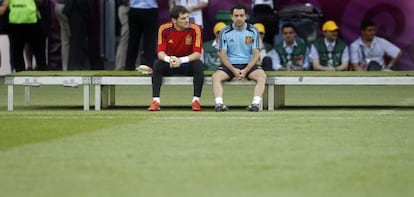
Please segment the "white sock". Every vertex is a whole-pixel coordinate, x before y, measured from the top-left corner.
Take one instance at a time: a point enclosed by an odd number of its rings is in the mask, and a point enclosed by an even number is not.
[[[155,101],[159,103],[160,103],[160,97],[153,97],[153,101]]]
[[[215,99],[215,103],[218,104],[223,104],[224,102],[223,103],[223,98],[221,97],[216,97]]]
[[[261,97],[259,96],[254,96],[253,99],[252,104],[260,104],[261,100]]]
[[[198,97],[194,96],[192,100],[192,102],[197,101],[201,100],[200,99],[200,97]]]

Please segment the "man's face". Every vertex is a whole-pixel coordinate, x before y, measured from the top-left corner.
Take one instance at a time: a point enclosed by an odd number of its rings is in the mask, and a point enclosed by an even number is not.
[[[323,34],[326,39],[330,41],[335,41],[338,37],[338,30],[333,30],[335,31],[324,31]]]
[[[294,41],[296,34],[293,28],[289,27],[286,27],[282,29],[282,35],[284,40],[288,43],[290,43]]]
[[[246,19],[246,14],[244,9],[234,9],[231,17],[232,21],[236,28],[240,28],[244,27],[244,26]]]
[[[373,40],[373,38],[374,38],[376,34],[376,30],[375,26],[368,26],[365,30],[361,30],[361,34],[362,38],[363,38],[367,40]]]
[[[175,27],[177,30],[181,30],[185,29],[189,27],[189,13],[180,13],[177,19],[173,19],[173,24],[174,22]]]

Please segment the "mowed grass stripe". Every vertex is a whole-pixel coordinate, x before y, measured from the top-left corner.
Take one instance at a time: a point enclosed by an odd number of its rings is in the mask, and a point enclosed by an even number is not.
[[[307,110],[283,113],[283,119],[276,113],[274,123],[267,120],[250,120],[226,119],[227,116],[238,116],[233,113],[212,113],[207,116],[220,116],[224,119],[212,119],[207,121],[180,119],[165,119],[169,116],[189,116],[194,113],[181,112],[150,115],[131,113],[136,116],[121,124],[110,124],[93,132],[84,132],[62,138],[7,149],[0,152],[1,164],[1,190],[12,196],[20,196],[29,193],[33,196],[50,196],[58,194],[62,196],[112,196],[121,194],[125,196],[269,196],[279,195],[292,196],[384,196],[404,196],[413,192],[411,185],[412,179],[413,148],[411,128],[414,124],[405,120],[395,119],[374,121],[361,118],[348,121],[337,119],[324,121],[323,117],[351,115],[362,117],[370,113],[366,111],[314,113]],[[296,117],[311,117],[320,115],[321,119],[301,119],[299,123]],[[408,115],[408,111],[396,112],[397,116]],[[253,117],[262,117],[260,113],[248,113]],[[119,114],[122,120],[126,116]],[[239,116],[246,117],[247,113]]]

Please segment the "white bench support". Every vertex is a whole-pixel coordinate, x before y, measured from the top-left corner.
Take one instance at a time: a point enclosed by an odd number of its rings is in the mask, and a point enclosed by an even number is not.
[[[274,102],[276,104],[272,107],[275,108],[273,107],[279,108],[283,107],[285,104],[285,85],[275,85],[275,95],[274,100],[275,98]]]
[[[14,86],[19,85],[24,87],[25,106],[31,106],[31,87],[38,87],[42,85],[61,85],[65,87],[76,87],[83,86],[83,110],[89,110],[90,106],[89,96],[90,92],[91,77],[73,76],[14,76],[10,77],[6,77],[5,83],[8,85],[8,111],[14,111]]]
[[[322,85],[326,86],[339,85],[347,85],[351,86],[366,85],[382,85],[386,86],[397,85],[414,85],[414,76],[408,76],[404,77],[398,76],[374,76],[370,77],[354,76],[345,76],[341,77],[337,76],[328,77],[310,76],[284,77],[282,76],[278,77],[269,77],[268,80],[273,80],[273,84],[275,85],[275,96],[274,101],[276,109],[282,107],[285,105],[285,85]],[[269,110],[273,110],[273,108],[269,107]]]
[[[8,108],[7,106],[8,111],[13,111],[14,101],[13,97],[14,95],[14,86],[12,85],[8,85]]]

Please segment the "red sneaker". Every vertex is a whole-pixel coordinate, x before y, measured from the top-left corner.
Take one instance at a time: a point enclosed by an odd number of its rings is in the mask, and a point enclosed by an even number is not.
[[[148,111],[160,111],[160,105],[157,101],[153,100],[149,108],[148,107]]]
[[[195,111],[201,111],[201,106],[199,101],[196,100],[192,102],[192,110]]]

